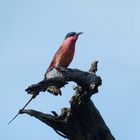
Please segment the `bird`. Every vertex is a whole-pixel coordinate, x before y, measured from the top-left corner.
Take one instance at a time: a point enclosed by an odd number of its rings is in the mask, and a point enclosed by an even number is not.
[[[75,48],[76,42],[78,38],[78,36],[82,34],[84,32],[69,32],[65,37],[63,42],[62,43],[59,48],[54,55],[52,60],[45,74],[44,78],[46,79],[53,78],[59,76],[59,73],[56,68],[59,67],[67,68],[69,66],[73,59],[75,52]],[[60,93],[59,89],[55,88],[57,87],[52,86],[48,88],[47,91],[54,94],[54,95]]]
[[[28,93],[31,94],[35,93],[34,94],[38,95],[38,91],[42,86],[43,82],[51,78],[60,77],[61,77],[61,73],[58,71],[58,67],[68,68],[67,67],[69,66],[73,59],[75,52],[75,48],[76,42],[78,39],[79,35],[80,35],[84,32],[70,32],[68,33],[67,33],[62,43],[59,48],[54,55],[52,61],[50,63],[48,68],[47,69],[47,70],[44,75],[44,79],[40,82],[36,84],[34,84],[30,86],[26,89],[24,90]],[[61,92],[59,88],[55,86],[49,86],[47,89],[48,92],[54,95],[61,95]],[[43,89],[43,91],[46,91],[46,89]],[[37,90],[37,94],[36,92]]]
[[[59,67],[67,68],[70,64],[73,59],[75,51],[75,45],[79,35],[83,33],[84,32],[77,32],[79,33],[73,32],[69,32],[65,37],[65,38],[58,50],[56,52],[46,72],[42,81],[37,84],[32,85],[30,86],[26,89],[24,90],[26,91],[30,94],[33,94],[29,101],[26,103],[24,107],[20,110],[19,111],[14,117],[8,124],[10,124],[18,115],[22,113],[26,106],[39,94],[38,89],[40,89],[41,84],[46,80],[50,78],[54,78],[59,76],[59,73],[56,68]],[[51,86],[47,88],[47,91],[55,95],[61,94],[61,92],[59,88],[55,86]]]
[[[64,40],[59,48],[54,55],[54,56],[45,74],[45,77],[46,79],[51,78],[55,76],[55,72],[53,70],[57,67],[62,67],[67,68],[70,64],[73,59],[75,51],[75,45],[79,35],[83,33],[81,32],[77,32],[79,33],[73,32],[71,32],[67,34]]]

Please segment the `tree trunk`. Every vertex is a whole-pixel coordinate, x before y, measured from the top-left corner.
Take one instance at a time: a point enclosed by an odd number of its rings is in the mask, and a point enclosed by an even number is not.
[[[29,110],[23,109],[25,110],[20,111],[20,115],[25,113],[38,119],[42,122],[54,129],[55,132],[63,137],[68,139],[71,140],[115,140],[115,139],[111,133],[111,132],[107,126],[99,112],[90,98],[92,95],[98,92],[98,88],[101,84],[101,78],[97,76],[95,72],[97,71],[97,61],[93,63],[90,69],[90,72],[86,72],[75,69],[70,69],[58,68],[62,74],[62,77],[56,79],[56,78],[52,79],[51,82],[52,82],[51,86],[56,86],[60,88],[70,81],[73,81],[77,83],[77,85],[75,88],[75,93],[71,99],[70,102],[70,108],[65,108],[61,109],[61,114],[59,115],[54,111],[52,111],[52,115],[50,114],[45,114],[41,112],[34,110]],[[47,80],[43,80],[37,84],[31,86],[26,89],[27,92],[34,95],[35,94],[41,91],[45,91],[50,84],[49,85]],[[60,82],[55,82],[58,80],[62,81]]]

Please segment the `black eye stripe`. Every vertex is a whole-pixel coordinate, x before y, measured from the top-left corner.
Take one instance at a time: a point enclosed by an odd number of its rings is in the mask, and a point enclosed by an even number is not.
[[[78,33],[75,32],[71,32],[67,34],[65,38],[65,39],[69,37],[74,36]]]

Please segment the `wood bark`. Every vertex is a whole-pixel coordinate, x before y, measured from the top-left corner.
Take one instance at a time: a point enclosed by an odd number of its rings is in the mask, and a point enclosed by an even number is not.
[[[70,101],[70,108],[65,108],[61,109],[61,114],[59,115],[54,111],[52,111],[52,114],[48,114],[44,113],[34,110],[30,110],[25,109],[21,111],[20,110],[20,114],[27,114],[34,117],[52,128],[56,133],[65,138],[71,140],[115,140],[115,139],[99,112],[90,98],[93,95],[98,92],[98,87],[101,85],[102,81],[100,77],[96,75],[97,67],[97,61],[95,61],[91,66],[89,72],[82,71],[77,69],[73,69],[57,68],[62,74],[62,76],[60,77],[44,80],[27,88],[26,91],[30,94],[37,94],[42,91],[46,91],[49,86],[56,86],[60,88],[62,87],[70,81],[74,81],[77,85],[74,90],[75,90],[75,94],[72,97]]]

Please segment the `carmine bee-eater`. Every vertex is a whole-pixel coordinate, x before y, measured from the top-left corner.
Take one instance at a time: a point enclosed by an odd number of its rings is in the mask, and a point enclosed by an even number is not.
[[[59,66],[62,67],[67,68],[73,59],[75,51],[75,45],[79,35],[83,33],[81,32],[77,33],[75,32],[71,32],[67,34],[59,49],[58,49],[53,58],[45,74],[45,78],[51,78],[55,76],[55,72],[52,70],[56,70],[54,69]]]
[[[45,79],[47,79],[57,77],[59,76],[59,73],[55,68],[59,66],[60,67],[62,67],[67,68],[71,62],[74,56],[75,50],[75,45],[79,35],[83,33],[81,32],[77,32],[79,33],[73,32],[71,32],[67,34],[65,38],[60,47],[55,54],[52,61],[51,62],[45,74]],[[34,93],[31,98],[25,105],[15,116],[8,124],[9,124],[19,115],[32,100],[33,99],[39,94],[38,91],[35,95]],[[54,94],[55,95],[61,94],[61,93],[58,87],[52,86],[50,87],[48,87],[47,91]],[[31,93],[41,85],[39,83],[28,87],[25,91],[28,91],[26,92]]]
[[[73,59],[75,51],[75,45],[79,35],[83,33],[82,32],[78,32],[78,33],[75,32],[71,32],[67,34],[59,49],[58,49],[53,58],[45,74],[45,79],[57,77],[58,75],[57,70],[55,68],[59,66],[60,67],[62,67],[67,68]],[[54,88],[50,87],[49,89],[48,87],[48,91],[55,94],[57,92],[59,92],[54,89]]]
[[[37,84],[32,85],[27,88],[26,91],[31,94],[37,91],[37,89],[40,89],[41,85],[42,82],[47,79],[51,78],[60,77],[61,75],[61,74],[57,69],[57,67],[60,67],[67,68],[73,59],[75,51],[75,45],[79,35],[83,33],[81,32],[77,32],[79,33],[73,32],[71,32],[67,34],[59,49],[58,49],[53,58],[45,74],[43,81],[42,81]],[[61,94],[61,92],[59,88],[55,86],[49,86],[47,89],[47,91],[55,95]]]

